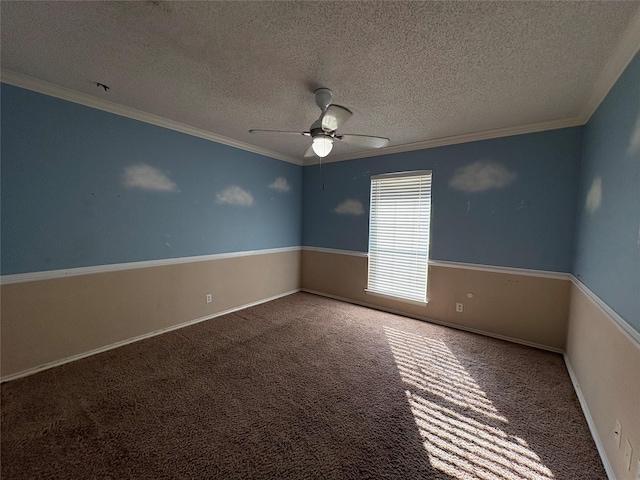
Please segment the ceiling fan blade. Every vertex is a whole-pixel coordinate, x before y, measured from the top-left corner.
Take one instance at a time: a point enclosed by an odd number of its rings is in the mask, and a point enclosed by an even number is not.
[[[310,136],[310,132],[306,132],[286,131],[275,130],[265,129],[250,129],[249,132],[252,133],[270,133],[291,134],[307,136]]]
[[[323,131],[332,132],[336,130],[341,126],[352,116],[352,112],[346,108],[341,106],[332,104],[328,106],[321,116],[320,120]]]
[[[304,154],[304,157],[310,157],[315,156],[315,153],[313,149],[313,144],[311,144],[307,149]]]
[[[388,138],[353,134],[346,134],[334,137],[343,141],[348,144],[360,147],[369,148],[380,148],[384,147],[388,145],[390,140]]]

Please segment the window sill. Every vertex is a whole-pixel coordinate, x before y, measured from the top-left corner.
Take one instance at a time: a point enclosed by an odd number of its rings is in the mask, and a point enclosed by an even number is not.
[[[387,299],[399,302],[408,303],[413,305],[424,306],[428,305],[428,300],[424,302],[404,298],[386,294],[380,293],[367,289],[364,291],[369,295],[370,295]]]

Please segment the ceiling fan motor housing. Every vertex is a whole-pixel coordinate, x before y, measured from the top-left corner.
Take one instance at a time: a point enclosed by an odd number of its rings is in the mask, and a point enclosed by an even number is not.
[[[334,138],[335,136],[335,132],[328,132],[319,127],[316,128],[311,128],[310,131],[310,135],[313,139],[314,138],[318,136],[321,136],[329,138]]]
[[[330,153],[336,140],[362,148],[381,148],[387,146],[389,142],[388,138],[356,134],[347,134],[337,135],[337,131],[353,114],[348,108],[332,103],[333,97],[330,89],[322,87],[314,91],[316,105],[320,108],[322,112],[317,120],[310,127],[309,131],[299,132],[259,129],[251,129],[250,132],[260,132],[302,135],[312,137],[312,143],[307,149],[304,156],[309,157],[315,155],[322,158]]]
[[[314,91],[315,97],[315,101],[318,107],[324,112],[327,108],[332,102],[332,93],[330,89],[326,88],[319,88]]]
[[[320,135],[329,137],[333,137],[332,132],[323,128],[322,121],[322,114],[310,127],[309,132],[311,137],[314,137]]]

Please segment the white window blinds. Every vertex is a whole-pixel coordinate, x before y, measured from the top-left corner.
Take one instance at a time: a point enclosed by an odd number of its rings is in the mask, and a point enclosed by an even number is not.
[[[422,303],[426,302],[427,270],[429,247],[429,231],[431,203],[431,171],[417,171],[394,174],[371,176],[371,185],[369,243],[368,292]]]

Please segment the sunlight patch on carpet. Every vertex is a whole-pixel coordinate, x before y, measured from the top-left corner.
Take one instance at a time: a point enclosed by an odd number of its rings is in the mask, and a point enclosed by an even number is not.
[[[407,399],[433,467],[461,480],[476,478],[491,480],[550,480],[554,478],[553,474],[542,462],[538,455],[530,449],[525,441],[504,431],[508,421],[493,405],[484,392],[443,341],[384,327],[385,332],[398,370],[403,381],[411,387],[406,390]]]

